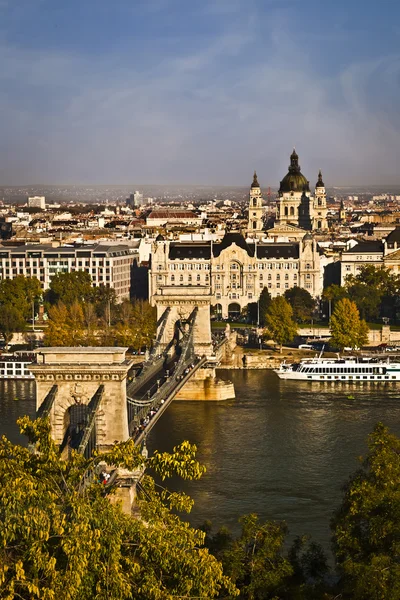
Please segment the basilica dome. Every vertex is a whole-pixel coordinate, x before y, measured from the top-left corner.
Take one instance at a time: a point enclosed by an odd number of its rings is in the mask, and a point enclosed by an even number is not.
[[[280,183],[279,194],[280,196],[284,193],[310,191],[309,186],[309,182],[306,178],[301,172],[300,167],[298,163],[298,155],[294,149],[290,157],[290,164],[287,175],[283,179]]]

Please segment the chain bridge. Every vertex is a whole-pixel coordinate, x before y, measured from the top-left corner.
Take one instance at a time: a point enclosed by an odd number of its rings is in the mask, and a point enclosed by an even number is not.
[[[136,365],[126,358],[126,348],[112,347],[65,347],[43,348],[37,351],[38,361],[30,367],[35,377],[37,416],[49,416],[52,435],[66,458],[72,449],[89,457],[94,450],[105,451],[116,442],[124,441],[131,436],[137,444],[143,444],[146,436],[174,398],[205,400],[220,400],[234,397],[233,383],[217,381],[214,370],[229,339],[224,336],[219,340],[212,340],[210,322],[210,297],[201,290],[196,290],[196,297],[192,296],[192,289],[181,288],[162,289],[156,300],[157,312],[157,334],[152,348],[141,365]]]

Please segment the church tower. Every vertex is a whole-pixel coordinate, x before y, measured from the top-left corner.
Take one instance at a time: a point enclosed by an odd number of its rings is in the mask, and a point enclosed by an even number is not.
[[[253,181],[251,185],[249,196],[248,232],[249,237],[261,237],[263,233],[263,203],[260,186],[259,185],[256,172],[254,172]]]
[[[313,211],[312,217],[313,217],[312,221],[313,229],[316,230],[327,231],[328,229],[327,215],[326,192],[324,184],[322,178],[322,174],[320,169],[318,176],[318,180],[315,187],[315,193]]]
[[[342,198],[340,205],[339,216],[339,221],[343,223],[344,222],[346,221],[346,211],[343,200]]]
[[[277,220],[280,225],[292,225],[300,227],[299,216],[300,204],[304,204],[303,194],[310,198],[310,193],[309,182],[301,172],[298,155],[294,148],[290,158],[290,163],[287,174],[280,183],[278,194],[277,215]]]

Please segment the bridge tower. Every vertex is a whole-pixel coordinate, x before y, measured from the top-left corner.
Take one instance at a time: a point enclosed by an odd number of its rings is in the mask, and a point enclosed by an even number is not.
[[[161,352],[166,349],[177,330],[177,326],[187,320],[195,307],[198,308],[194,329],[193,342],[195,355],[211,357],[213,351],[212,346],[210,315],[210,309],[211,299],[209,286],[163,286],[158,288],[153,297],[157,308],[157,319],[160,323],[158,333],[160,338],[159,342]],[[161,320],[163,315],[166,315],[165,321]],[[171,309],[166,313],[168,308]]]
[[[126,377],[132,363],[124,358],[127,348],[111,347],[48,347],[38,351],[38,362],[29,367],[35,377],[36,389],[36,406],[38,414],[45,412],[49,415],[52,431],[52,436],[56,443],[62,445],[72,427],[83,430],[92,417],[96,440],[96,446],[99,451],[105,451],[117,441],[124,441],[129,438],[126,391]]]

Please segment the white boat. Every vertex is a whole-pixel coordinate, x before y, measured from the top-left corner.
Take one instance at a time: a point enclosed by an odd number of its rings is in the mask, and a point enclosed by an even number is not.
[[[328,382],[353,382],[357,383],[374,382],[391,382],[400,381],[400,363],[377,359],[355,358],[351,357],[345,358],[326,358],[316,357],[309,359],[303,359],[299,362],[289,363],[283,362],[278,369],[273,369],[279,378],[289,380]]]
[[[9,354],[4,354],[0,356],[0,380],[22,379],[27,380],[34,379],[33,374],[29,371],[29,367],[36,359],[34,355],[22,352],[21,353]]]

